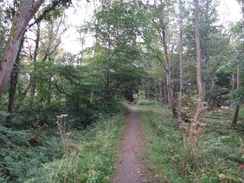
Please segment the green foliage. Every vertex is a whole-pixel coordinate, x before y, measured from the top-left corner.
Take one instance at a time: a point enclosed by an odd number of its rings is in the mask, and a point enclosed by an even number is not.
[[[5,45],[7,38],[7,32],[8,34],[7,26],[6,24],[8,20],[7,21],[7,17],[1,4],[0,7],[1,5],[0,10],[0,41],[1,39],[0,45],[0,49],[2,50],[4,50]],[[3,55],[3,51],[0,54],[0,60],[1,60]]]
[[[16,145],[29,145],[29,141],[31,137],[30,133],[27,131],[17,131],[7,128],[0,126],[0,145],[5,147],[10,147]]]
[[[96,10],[93,24],[88,24],[84,31],[88,30],[93,33],[96,38],[96,45],[82,53],[87,55],[87,53],[94,56],[87,59],[87,64],[88,62],[91,69],[93,80],[95,79],[99,84],[97,88],[99,89],[102,104],[104,109],[106,108],[111,99],[113,100],[115,95],[119,98],[125,98],[131,101],[134,101],[132,95],[138,91],[143,79],[146,77],[146,73],[138,64],[141,58],[141,48],[136,39],[141,35],[142,24],[145,17],[139,6],[137,4],[129,2],[113,1],[102,1],[101,6]],[[94,53],[90,53],[93,49]]]
[[[92,126],[82,131],[72,131],[70,137],[64,137],[69,139],[66,143],[66,151],[62,159],[45,164],[38,175],[33,178],[35,181],[48,182],[107,182],[106,178],[107,179],[113,175],[113,168],[111,168],[114,164],[114,162],[119,145],[118,143],[123,131],[122,125],[124,120],[124,115],[116,115],[116,116],[109,118],[102,119]]]
[[[9,116],[9,113],[5,111],[0,111],[0,116],[5,117]]]
[[[244,101],[244,88],[243,86],[241,87],[237,90],[233,91],[232,92],[228,94],[228,98],[232,105],[232,106],[236,107],[234,106],[241,105]]]
[[[69,111],[69,115],[70,114],[66,124],[69,128],[78,129],[83,129],[94,123],[102,118],[106,117],[104,116],[110,117],[119,113],[121,113],[125,114],[128,110],[128,108],[123,104],[120,103],[122,102],[114,101],[112,102],[110,102],[105,110],[99,110],[99,108],[86,108],[82,109],[79,111],[75,112]]]
[[[76,120],[72,114],[64,119],[58,118],[57,123],[46,125],[39,122],[32,124],[28,127],[29,131],[23,130],[15,130],[8,128],[0,127],[0,180],[3,182],[12,182],[16,183],[29,182],[82,182],[104,182],[113,175],[113,171],[112,167],[114,163],[119,145],[119,140],[123,133],[123,125],[125,113],[128,109],[122,105],[116,104],[108,111],[93,114],[95,119],[89,119],[94,120],[92,126],[91,124],[84,129],[84,124],[82,130],[78,131],[79,125],[72,123],[72,119]],[[87,119],[87,114],[83,116]]]
[[[54,17],[54,19],[60,17],[65,9],[66,8],[68,8],[72,3],[72,1],[70,0],[53,0],[53,1],[44,8],[43,8],[41,12],[37,18],[37,21],[36,19],[35,23],[39,23],[40,22],[44,19],[44,20],[51,21]]]
[[[135,100],[135,104],[145,106],[150,106],[157,105],[157,103],[153,100],[151,99],[139,98]]]
[[[126,99],[131,102],[133,102],[133,94],[138,93],[139,89],[139,87],[147,76],[147,74],[142,68],[132,67],[124,66],[126,67],[121,67],[115,71],[117,71],[118,72],[111,73],[111,78],[113,81],[115,87],[116,85],[116,93],[120,94],[122,96]]]
[[[142,111],[140,112],[144,119],[145,123],[145,127],[149,130],[146,136],[147,140],[151,143],[147,146],[146,154],[149,158],[149,163],[153,169],[159,172],[162,181],[175,182],[236,182],[243,182],[243,171],[237,168],[243,163],[243,152],[244,148],[243,143],[242,130],[237,130],[243,128],[243,124],[241,124],[237,127],[231,127],[231,124],[226,124],[226,121],[208,119],[205,124],[199,124],[199,127],[194,130],[186,125],[182,131],[182,132],[177,129],[170,113],[167,109],[159,112],[153,111]],[[187,133],[193,130],[191,134]]]
[[[212,110],[204,113],[203,116],[204,117],[215,118],[223,120],[230,120],[231,117],[233,112],[230,107],[230,109],[222,109],[216,108]]]
[[[221,27],[216,26],[217,18],[217,1],[209,0],[199,2],[200,12],[200,36],[201,46],[202,68],[202,73],[203,77],[202,81],[204,85],[205,97],[211,105],[215,105],[220,103],[222,96],[223,91],[226,91],[225,88],[230,88],[226,84],[225,87],[217,88],[212,85],[213,77],[215,82],[222,79],[221,76],[224,72],[219,73],[216,79],[215,74],[217,72],[233,58],[233,48],[231,48],[230,41],[229,37],[221,31]],[[194,14],[194,8],[193,1],[185,4],[186,9],[185,14],[186,20],[185,35],[184,43],[186,46],[186,52],[184,65],[188,68],[185,73],[185,83],[189,83],[187,94],[194,90],[196,85],[195,76],[195,63],[196,51],[194,35],[195,35],[194,31],[195,17],[190,15]],[[229,78],[226,78],[225,83],[229,82]],[[212,93],[215,88],[214,95]],[[192,72],[187,72],[188,69]]]
[[[145,4],[141,1],[114,1],[102,0],[99,7],[95,10],[93,20],[81,28],[81,36],[90,32],[97,42],[91,48],[87,48],[75,55],[54,48],[59,45],[61,34],[58,29],[64,26],[62,21],[55,25],[55,20],[62,16],[65,9],[71,5],[71,0],[52,0],[38,13],[34,23],[45,20],[49,23],[41,24],[41,33],[39,49],[35,50],[31,40],[36,38],[28,39],[28,46],[24,50],[25,57],[30,52],[29,58],[23,60],[19,73],[18,89],[16,97],[13,118],[8,124],[11,128],[0,127],[0,182],[106,182],[111,174],[115,153],[121,133],[122,116],[116,116],[122,111],[126,112],[125,108],[119,103],[119,99],[126,99],[132,102],[134,94],[141,92],[145,98],[139,98],[134,102],[147,108],[153,108],[162,113],[142,112],[149,130],[148,137],[150,142],[148,155],[153,163],[155,169],[161,173],[161,180],[172,182],[240,182],[241,173],[237,168],[243,158],[242,122],[235,127],[230,127],[228,120],[232,114],[232,110],[224,110],[220,112],[213,112],[205,115],[202,121],[207,122],[202,134],[195,129],[196,137],[188,137],[189,127],[187,123],[182,133],[177,129],[169,111],[155,102],[152,97],[163,102],[164,95],[167,91],[164,63],[164,54],[161,42],[163,28],[166,32],[166,40],[171,61],[172,83],[174,90],[174,95],[177,96],[179,77],[178,41],[176,5],[177,1],[154,1],[155,4]],[[231,82],[231,75],[236,65],[242,65],[243,55],[243,21],[239,22],[231,28],[232,48],[230,40],[221,27],[217,27],[216,0],[200,1],[200,30],[203,65],[203,80],[206,85],[206,101],[209,97],[214,100],[213,104],[221,104],[227,95],[233,105],[243,104],[243,87],[236,91],[230,92]],[[191,121],[195,111],[196,103],[195,57],[196,55],[194,35],[194,10],[191,2],[184,2],[184,33],[184,59],[186,94],[183,98],[183,121]],[[0,6],[0,49],[4,50],[8,25],[11,9],[6,15],[4,6]],[[0,115],[1,122],[5,122],[8,96],[4,94],[1,98]],[[60,129],[56,131],[55,117],[62,112],[70,115],[62,123]],[[38,53],[36,62],[30,64],[35,51]],[[20,0],[12,2],[18,8]],[[160,19],[163,10],[164,18],[163,23]],[[243,108],[239,117],[244,118]],[[28,129],[28,131],[21,131],[16,129]],[[213,81],[214,89],[209,81]]]
[[[197,104],[197,97],[196,95],[186,96],[188,95],[183,95],[182,98],[182,121],[184,122],[188,122],[193,121],[191,120],[195,117],[194,116],[196,110]]]
[[[144,118],[145,128],[149,131],[145,136],[146,140],[150,142],[145,151],[146,155],[149,159],[149,164],[151,165],[152,169],[159,173],[160,178],[162,181],[177,182],[181,182],[175,171],[174,173],[174,162],[176,162],[180,159],[178,146],[183,144],[179,140],[181,137],[180,133],[177,129],[173,118],[170,112],[164,107],[164,110],[160,110],[160,114],[151,110],[140,110],[139,114]]]
[[[133,3],[127,2],[112,1],[108,1],[103,3],[101,9],[97,11],[95,16],[97,20],[94,28],[96,32],[96,37],[101,45],[106,46],[113,45],[115,49],[119,48],[123,48],[126,44],[136,44],[136,38],[140,33],[139,28],[142,23],[143,15],[137,6]]]
[[[6,182],[21,183],[28,178],[35,176],[38,169],[42,164],[51,160],[52,160],[56,153],[52,145],[46,146],[34,146],[33,141],[32,143],[33,135],[30,131],[26,131],[14,130],[0,126],[0,168],[1,170],[0,175],[0,179],[2,182]]]

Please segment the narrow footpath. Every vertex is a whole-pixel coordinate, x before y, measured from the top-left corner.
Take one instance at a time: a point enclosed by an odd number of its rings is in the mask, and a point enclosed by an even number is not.
[[[121,149],[119,153],[119,160],[116,165],[115,170],[115,176],[112,181],[114,183],[156,183],[159,181],[153,180],[155,177],[152,172],[149,171],[147,167],[143,162],[142,158],[141,157],[141,152],[143,145],[143,141],[141,136],[142,130],[142,125],[143,125],[142,121],[138,116],[138,112],[137,108],[133,105],[131,105],[131,111],[127,116],[126,124],[127,128],[121,142]]]

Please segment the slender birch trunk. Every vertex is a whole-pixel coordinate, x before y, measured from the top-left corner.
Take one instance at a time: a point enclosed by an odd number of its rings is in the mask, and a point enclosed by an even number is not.
[[[180,87],[179,91],[178,108],[178,123],[180,123],[182,114],[182,101],[184,85],[184,78],[183,61],[183,22],[182,24],[183,20],[182,0],[179,0],[180,19],[179,23],[180,29],[180,34],[179,47],[180,63]]]
[[[197,68],[196,66],[197,74],[197,79],[198,97],[198,102],[197,107],[194,118],[194,122],[196,122],[198,121],[203,110],[203,94],[202,77],[202,72],[201,74],[202,66],[201,52],[200,41],[200,36],[199,19],[199,5],[198,0],[194,0],[195,2],[195,39],[196,43],[197,61]]]
[[[163,10],[160,17],[160,23],[162,27],[161,30],[162,34],[161,37],[164,50],[165,57],[166,63],[165,70],[166,68],[166,77],[167,83],[168,99],[170,106],[172,112],[174,117],[177,118],[178,115],[177,112],[174,101],[172,86],[171,77],[171,63],[168,51],[168,48],[166,40],[166,35],[164,21],[164,19]]]
[[[234,110],[233,114],[232,123],[234,125],[236,125],[238,120],[239,106],[238,104]],[[241,81],[240,83],[241,77],[241,71],[240,66],[238,66],[237,71],[237,91],[241,86]]]
[[[40,23],[37,23],[36,38],[35,43],[35,47],[34,54],[32,59],[34,64],[34,71],[30,78],[31,88],[31,94],[30,94],[33,100],[34,95],[35,97],[36,89],[36,80],[37,78],[35,74],[36,69],[36,65],[39,48],[40,38]]]

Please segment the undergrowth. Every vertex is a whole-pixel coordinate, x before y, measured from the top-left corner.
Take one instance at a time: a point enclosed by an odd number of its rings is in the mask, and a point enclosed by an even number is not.
[[[67,182],[77,183],[90,182],[88,183],[103,182],[108,182],[113,175],[113,170],[114,162],[119,145],[119,140],[123,133],[123,127],[125,108],[124,108],[121,113],[113,114],[101,115],[97,117],[97,121],[85,128],[81,129],[70,128],[69,121],[66,115],[57,116],[56,124],[47,126],[38,124],[34,124],[26,130],[19,130],[11,128],[6,128],[0,125],[0,182],[7,183],[69,183]]]
[[[182,182],[186,183],[190,182],[209,183],[241,183],[244,179],[243,174],[244,150],[243,123],[239,123],[239,126],[233,127],[220,120],[217,122],[210,119],[204,123],[201,127],[196,130],[191,134],[187,134],[187,130],[190,131],[190,124],[186,124],[186,131],[181,131],[175,126],[175,121],[166,107],[162,112],[150,110],[141,110],[140,115],[144,118],[145,126],[148,132],[145,136],[148,141],[149,141],[148,146],[145,150],[145,153],[149,160],[149,163],[152,167],[160,176],[161,182]]]
[[[155,102],[155,100],[142,98],[139,98],[135,100],[135,104],[137,105],[151,107],[159,107],[160,105],[160,104]]]
[[[96,182],[109,182],[109,178],[113,176],[113,170],[114,162],[119,145],[119,140],[123,133],[123,127],[124,115],[117,115],[109,119],[102,120],[85,130],[80,132],[78,131],[73,131],[70,135],[65,137],[64,146],[66,146],[64,154],[62,158],[57,160],[50,163],[46,163],[39,171],[38,177],[33,178],[25,182],[43,182],[64,183],[73,182],[78,183],[87,182],[91,183]]]

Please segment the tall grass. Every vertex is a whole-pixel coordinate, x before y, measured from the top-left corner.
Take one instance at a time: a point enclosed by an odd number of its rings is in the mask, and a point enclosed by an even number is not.
[[[21,114],[15,117],[11,123],[12,128],[7,128],[0,125],[0,183],[24,183],[33,182],[37,183],[56,182],[108,182],[113,173],[113,166],[117,151],[120,137],[122,136],[124,117],[128,110],[128,104],[117,102],[110,105],[106,111],[98,111],[87,109],[84,110],[89,111],[88,115],[80,114],[80,118],[76,118],[76,113],[58,115],[55,122],[56,113],[51,113],[47,121],[33,120],[34,115],[28,116]]]
[[[153,111],[141,110],[140,114],[144,118],[145,126],[148,132],[145,136],[148,141],[150,142],[145,152],[153,169],[158,172],[162,181],[175,182],[194,182],[204,183],[225,182],[243,182],[244,178],[244,173],[240,166],[243,165],[244,159],[244,148],[243,144],[244,138],[242,133],[243,125],[234,128],[230,125],[226,126],[225,122],[219,120],[218,122],[210,120],[204,124],[201,123],[198,127],[191,128],[190,124],[185,124],[184,130],[180,130],[175,126],[175,122],[170,112],[166,108],[160,112],[155,110]]]
[[[102,119],[92,126],[85,130],[81,131],[74,131],[70,132],[69,136],[66,135],[63,140],[65,148],[65,152],[62,158],[58,160],[46,164],[40,169],[39,174],[25,182],[36,182],[59,183],[68,183],[70,182],[75,183],[90,182],[88,183],[103,182],[109,182],[109,178],[113,176],[113,169],[114,163],[119,146],[119,140],[123,133],[123,129],[124,115],[116,115],[107,119]]]
[[[65,125],[66,121],[64,115],[57,120],[56,129],[50,128],[47,135],[47,129],[39,128],[27,130],[15,130],[3,127],[0,126],[0,182],[3,183],[73,183],[82,183],[109,182],[113,174],[114,161],[119,147],[120,139],[122,136],[124,127],[125,115],[121,113],[112,116],[110,115],[101,115],[99,120],[88,127],[84,130],[78,130],[70,129]],[[36,134],[40,135],[37,142],[32,142],[38,138],[36,138]]]

